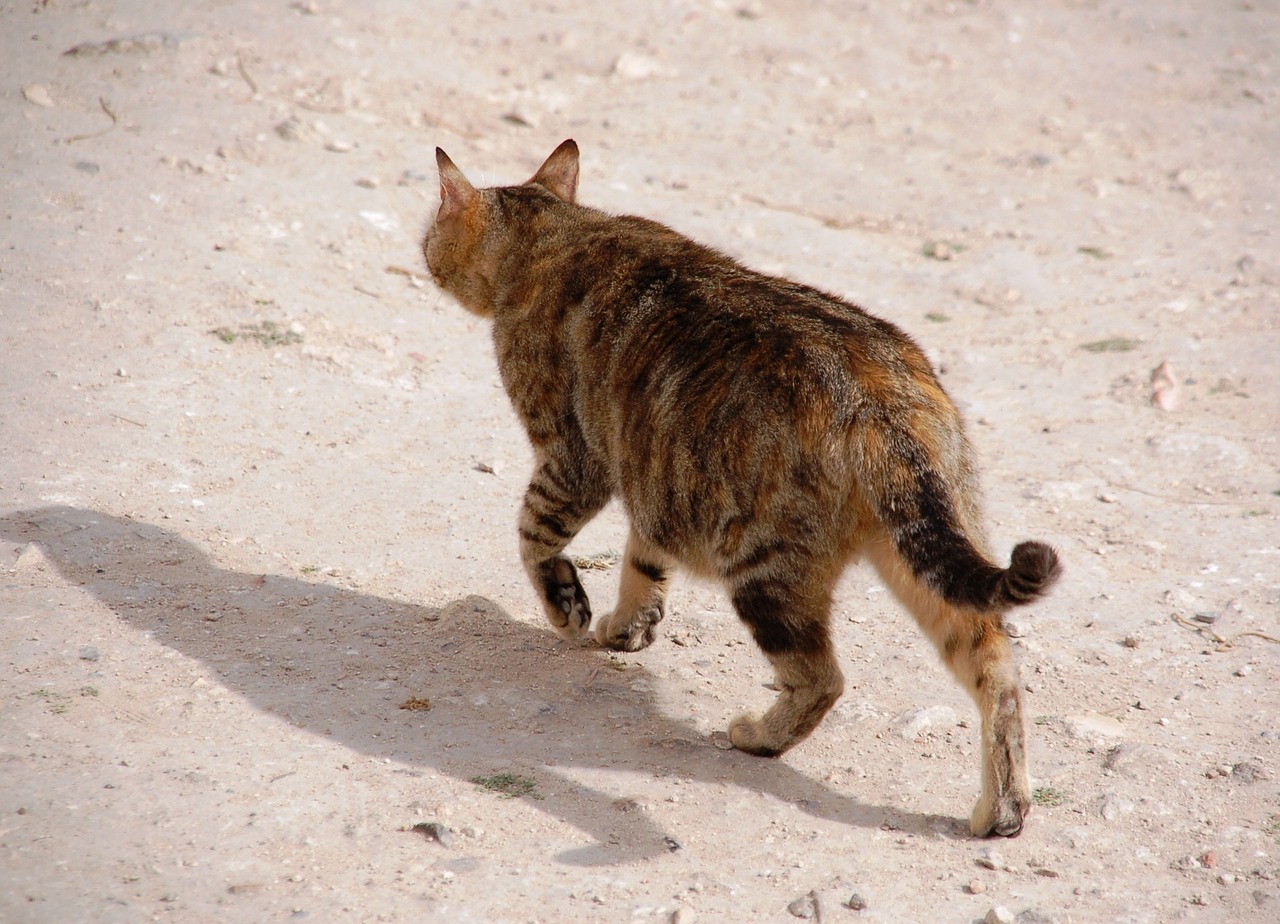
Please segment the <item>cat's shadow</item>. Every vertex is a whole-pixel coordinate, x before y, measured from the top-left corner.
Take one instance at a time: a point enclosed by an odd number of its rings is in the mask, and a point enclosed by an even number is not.
[[[642,668],[619,671],[607,651],[563,643],[548,629],[525,625],[482,596],[465,596],[442,607],[422,606],[303,580],[219,569],[195,544],[157,525],[71,507],[46,507],[0,516],[0,537],[15,543],[37,542],[65,579],[91,593],[127,625],[210,667],[227,687],[287,722],[367,755],[470,780],[507,773],[534,779],[540,798],[529,803],[591,835],[596,844],[560,853],[561,861],[579,865],[620,863],[677,849],[647,812],[629,802],[626,790],[603,792],[574,779],[605,769],[674,778],[707,781],[764,793],[820,817],[851,825],[964,837],[961,821],[866,804],[808,778],[782,761],[765,760],[733,751],[657,708],[650,692],[659,681]],[[413,697],[431,701],[428,710],[401,709]],[[732,822],[740,831],[760,820],[745,818]]]

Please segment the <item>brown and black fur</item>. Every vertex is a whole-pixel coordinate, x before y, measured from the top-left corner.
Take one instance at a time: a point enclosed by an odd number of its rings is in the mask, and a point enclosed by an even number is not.
[[[1019,686],[1001,614],[1042,594],[1060,573],[1056,552],[1039,542],[1020,543],[1007,569],[993,564],[986,550],[971,454],[960,417],[919,347],[898,328],[816,288],[754,272],[658,223],[636,217],[616,217],[576,204],[578,149],[566,140],[525,185],[476,190],[439,149],[441,206],[422,246],[434,280],[471,312],[491,318],[501,379],[536,451],[536,467],[518,520],[522,559],[554,628],[570,638],[589,632],[591,605],[564,549],[580,528],[616,495],[631,521],[617,609],[595,621],[594,637],[602,646],[635,652],[651,643],[663,614],[669,575],[676,565],[723,582],[739,615],[775,668],[780,696],[763,717],[739,717],[728,729],[732,744],[753,754],[779,755],[811,733],[844,690],[829,631],[832,589],[848,562],[867,558],[937,647],[948,667],[975,699],[982,716],[983,792],[969,821],[974,834],[1017,834],[1030,807]]]

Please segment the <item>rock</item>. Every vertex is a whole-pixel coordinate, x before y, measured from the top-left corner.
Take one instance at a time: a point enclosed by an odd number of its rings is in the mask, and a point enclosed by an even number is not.
[[[859,702],[843,701],[833,709],[833,714],[838,717],[854,723],[880,717],[883,713],[870,702],[864,701]]]
[[[817,891],[810,891],[809,893],[794,900],[788,906],[788,910],[793,916],[804,919],[821,919],[819,899]]]
[[[1010,638],[1022,638],[1027,637],[1030,633],[1030,625],[1027,621],[1020,619],[1005,618],[1004,625],[1006,632]]]
[[[1016,924],[1054,924],[1054,918],[1050,915],[1036,909],[1027,909],[1017,915],[1015,919]]]
[[[923,255],[932,259],[943,261],[951,261],[955,255],[955,248],[949,243],[945,241],[926,241],[922,248]]]
[[[966,885],[966,891],[970,894],[977,895],[985,893],[987,888],[984,882],[979,879],[973,879]]]
[[[1069,716],[1065,719],[1066,730],[1071,737],[1081,741],[1096,743],[1111,738],[1124,737],[1124,728],[1117,719],[1097,713],[1091,712],[1083,715]]]
[[[1179,388],[1174,371],[1168,362],[1164,361],[1152,371],[1150,378],[1152,391],[1151,398],[1152,405],[1164,411],[1172,411],[1177,408],[1179,401]]]
[[[83,660],[92,661],[97,661],[100,657],[100,652],[98,648],[94,646],[83,646],[79,652],[79,658]]]
[[[1253,783],[1267,778],[1267,774],[1261,765],[1254,761],[1241,761],[1231,767],[1231,777],[1239,782],[1248,783]]]
[[[847,907],[855,911],[860,911],[865,910],[868,906],[867,901],[858,893],[853,893],[846,903]]]
[[[32,104],[46,108],[53,108],[55,104],[50,95],[47,87],[41,84],[31,84],[22,88],[22,94],[25,99]]]
[[[987,847],[982,849],[975,861],[981,867],[992,870],[1008,870],[1009,867],[1000,851],[994,848]]]
[[[446,826],[438,822],[433,822],[416,823],[411,829],[437,842],[444,847],[449,847],[452,840],[452,834]]]
[[[668,74],[668,70],[654,57],[634,52],[624,52],[615,61],[612,68],[612,73],[616,76],[628,79],[639,80]]]
[[[12,568],[13,573],[22,573],[37,570],[45,570],[47,558],[42,547],[37,543],[29,543],[20,550]]]
[[[694,924],[697,918],[696,912],[692,909],[686,906],[682,906],[675,909],[670,918],[670,924]]]
[[[983,924],[1013,924],[1015,917],[1010,910],[1002,906],[996,906],[991,908],[983,918]]]
[[[540,119],[528,110],[523,108],[515,108],[501,115],[502,120],[510,124],[528,128],[534,128],[538,127],[540,123]]]
[[[1194,609],[1199,603],[1198,598],[1183,588],[1173,588],[1165,592],[1164,597],[1164,602],[1169,605],[1181,610],[1185,610]]]
[[[925,732],[935,727],[951,728],[957,725],[958,717],[955,710],[945,705],[912,710],[901,714],[893,722],[896,733],[905,740],[914,741]]]
[[[1158,749],[1147,745],[1134,743],[1126,743],[1112,747],[1107,753],[1102,763],[1103,769],[1133,777],[1141,775],[1142,771],[1152,769],[1158,765],[1168,764],[1169,757]]]
[[[1108,793],[1100,798],[1098,804],[1099,815],[1108,821],[1113,821],[1123,815],[1131,813],[1135,810],[1135,804],[1130,800],[1116,793]]]
[[[291,116],[290,118],[276,125],[274,131],[281,138],[287,141],[307,143],[314,143],[320,140],[320,133],[313,127],[296,116]]]

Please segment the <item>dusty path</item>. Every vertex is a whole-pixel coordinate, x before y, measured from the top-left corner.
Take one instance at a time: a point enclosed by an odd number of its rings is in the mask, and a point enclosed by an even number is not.
[[[1270,2],[829,3],[701,2],[473,4],[402,0],[202,3],[29,0],[0,6],[0,920],[17,922],[508,921],[979,921],[999,906],[1025,922],[1267,921],[1280,917],[1280,643],[1279,565],[1280,8]],[[902,324],[930,348],[973,425],[999,551],[1028,536],[1057,543],[1069,575],[1049,602],[1017,617],[1039,805],[1019,840],[973,842],[961,824],[977,791],[976,716],[922,639],[866,572],[849,573],[837,618],[849,693],[810,743],[776,762],[718,748],[729,717],[769,701],[768,670],[714,587],[679,583],[662,643],[628,658],[563,645],[543,627],[517,561],[513,521],[530,458],[499,387],[486,331],[421,279],[417,241],[436,194],[431,152],[440,143],[472,177],[518,182],[568,135],[584,149],[583,201],[658,218],[760,267],[833,289]],[[582,556],[619,548],[625,528],[611,511],[577,541]],[[616,573],[587,573],[599,611],[610,605]]]

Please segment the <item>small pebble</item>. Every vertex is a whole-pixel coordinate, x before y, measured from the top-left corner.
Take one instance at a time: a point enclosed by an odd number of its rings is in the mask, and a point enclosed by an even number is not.
[[[436,841],[446,848],[450,846],[452,838],[452,834],[446,826],[438,822],[424,822],[413,825],[412,830],[416,831],[431,839]]]
[[[984,882],[978,879],[975,879],[970,881],[966,887],[967,892],[970,894],[977,895],[985,893],[987,888]]]
[[[933,259],[941,261],[948,261],[954,258],[954,250],[947,242],[941,241],[930,241],[925,244],[923,248],[924,255]]]
[[[27,101],[35,105],[46,108],[51,108],[55,105],[49,93],[48,88],[40,84],[31,84],[22,88],[22,94]]]
[[[294,115],[288,119],[276,125],[274,131],[279,137],[286,141],[307,143],[320,140],[317,130]]]
[[[849,899],[846,904],[852,910],[859,911],[865,910],[868,906],[867,901],[858,893],[854,893]]]
[[[1152,392],[1151,397],[1151,403],[1160,409],[1166,411],[1176,410],[1179,402],[1179,388],[1176,378],[1176,374],[1167,361],[1162,363],[1152,371],[1150,378]]]
[[[1243,761],[1237,763],[1230,768],[1230,775],[1238,781],[1246,783],[1253,783],[1266,778],[1266,773],[1260,764],[1252,761]]]
[[[14,563],[12,571],[17,572],[33,569],[43,570],[43,565],[45,561],[44,553],[39,545],[33,542],[22,547]]]
[[[670,920],[670,924],[693,924],[696,920],[697,916],[693,909],[686,906],[681,906],[672,913]]]
[[[1133,635],[1129,635],[1124,638],[1122,644],[1123,642],[1124,647],[1135,649],[1139,647],[1141,643],[1140,637]]]
[[[1011,911],[1003,906],[995,906],[990,909],[983,919],[983,924],[1013,924],[1015,917]]]
[[[823,916],[821,910],[821,901],[817,891],[810,891],[809,893],[794,900],[788,906],[788,910],[793,916],[804,919],[816,918],[820,921]]]
[[[100,653],[99,649],[93,646],[83,646],[79,652],[79,658],[83,660],[92,661],[97,661],[100,657]]]
[[[1034,909],[1027,909],[1018,914],[1015,920],[1017,924],[1054,924],[1054,918],[1050,915],[1044,912]]]
[[[984,848],[976,859],[976,863],[981,867],[992,870],[1006,870],[1008,867],[1001,853],[993,848]]]
[[[1218,621],[1220,614],[1213,612],[1199,612],[1193,615],[1194,620],[1203,624],[1212,624]]]
[[[1218,863],[1218,855],[1216,850],[1208,850],[1201,855],[1199,859],[1201,866],[1212,869],[1217,867]]]
[[[1099,800],[1098,811],[1102,818],[1107,821],[1113,821],[1126,814],[1132,813],[1136,807],[1132,801],[1117,793],[1107,793]]]
[[[666,70],[656,58],[636,52],[624,52],[615,61],[612,68],[612,73],[616,76],[626,79],[641,80],[666,74]]]

